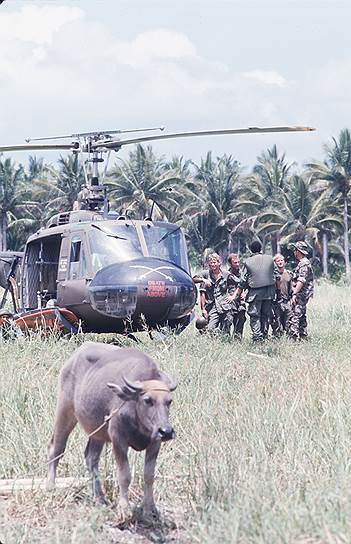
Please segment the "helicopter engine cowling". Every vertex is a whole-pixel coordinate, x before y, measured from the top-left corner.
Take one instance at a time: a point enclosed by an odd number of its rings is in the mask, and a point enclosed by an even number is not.
[[[179,319],[190,313],[196,302],[196,289],[190,276],[187,272],[171,262],[151,257],[113,264],[103,268],[97,272],[89,287],[91,303],[95,310],[107,316],[127,320],[134,320],[141,316],[150,324],[160,324],[170,320]]]

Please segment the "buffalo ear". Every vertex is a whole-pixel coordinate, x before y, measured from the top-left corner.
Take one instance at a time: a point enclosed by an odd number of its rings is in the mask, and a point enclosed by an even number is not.
[[[107,386],[119,397],[123,400],[125,401],[132,400],[136,400],[138,393],[124,386],[121,386],[117,384],[113,383],[107,383]]]
[[[160,380],[164,382],[167,386],[169,388],[170,392],[174,391],[177,387],[177,383],[174,379],[163,372],[161,370],[160,375]]]

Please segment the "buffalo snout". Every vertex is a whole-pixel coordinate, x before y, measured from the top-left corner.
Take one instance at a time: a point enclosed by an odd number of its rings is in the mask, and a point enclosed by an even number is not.
[[[158,436],[161,440],[162,441],[167,441],[175,438],[176,434],[172,426],[171,425],[167,425],[167,426],[160,427],[158,430]]]

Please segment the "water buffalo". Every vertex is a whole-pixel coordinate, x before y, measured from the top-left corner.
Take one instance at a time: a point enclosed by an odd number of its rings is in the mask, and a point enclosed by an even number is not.
[[[48,488],[54,485],[59,458],[63,455],[67,439],[78,421],[88,435],[88,441],[85,451],[85,458],[88,469],[92,476],[93,494],[103,504],[105,499],[99,478],[98,469],[99,459],[105,442],[111,442],[118,467],[118,479],[120,490],[119,505],[125,513],[129,511],[128,492],[131,477],[128,459],[128,447],[138,451],[145,450],[143,512],[148,513],[156,512],[153,494],[153,486],[155,465],[161,442],[174,438],[175,434],[169,422],[169,408],[172,401],[171,393],[177,386],[172,380],[160,370],[154,360],[144,353],[134,348],[121,348],[100,343],[86,342],[74,352],[61,371],[54,431],[48,449],[49,457]],[[107,422],[106,418],[112,413],[114,414]]]

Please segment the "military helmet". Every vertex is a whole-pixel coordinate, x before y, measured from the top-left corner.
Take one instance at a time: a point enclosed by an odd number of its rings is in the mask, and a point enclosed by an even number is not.
[[[297,250],[301,253],[305,255],[308,255],[309,251],[308,245],[303,241],[297,241],[294,245],[293,243],[293,248]]]
[[[199,316],[196,318],[195,325],[198,330],[202,330],[207,326],[208,322],[206,318],[202,316]]]

